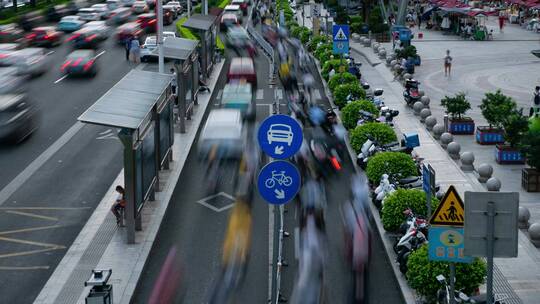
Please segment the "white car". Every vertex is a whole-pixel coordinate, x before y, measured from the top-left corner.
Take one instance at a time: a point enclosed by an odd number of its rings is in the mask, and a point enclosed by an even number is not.
[[[83,25],[83,29],[87,29],[97,35],[101,40],[105,40],[109,37],[111,32],[111,28],[106,24],[106,21],[92,21]]]
[[[175,11],[176,10],[178,15],[180,15],[182,11],[182,7],[180,3],[180,2],[175,1],[171,1],[166,3],[168,4],[166,5],[174,7]]]
[[[50,58],[48,58],[49,53],[46,49],[42,48],[26,48],[10,53],[8,61],[10,66],[17,67],[18,69],[18,74],[21,75],[38,76],[44,74],[50,67],[51,63]]]
[[[131,7],[133,13],[138,14],[147,13],[149,12],[149,8],[145,0],[141,1],[135,1]]]
[[[92,8],[80,8],[79,11],[77,15],[79,16],[81,20],[86,21],[98,21],[101,19],[100,15],[96,9]]]
[[[227,13],[235,14],[239,23],[242,23],[242,20],[243,14],[241,10],[239,5],[226,5],[224,9],[223,14],[229,14]]]
[[[240,109],[213,109],[210,113],[201,134],[199,142],[199,153],[204,157],[211,151],[212,147],[217,146],[220,154],[227,158],[240,158],[242,154],[244,145],[245,132],[242,115]]]
[[[170,37],[175,38],[173,37],[177,37],[176,36],[175,32],[169,31],[164,31],[163,34],[163,38],[164,40]]]
[[[108,8],[111,12],[117,9],[118,8],[123,6],[120,0],[107,0],[106,3],[106,4]]]
[[[108,19],[111,13],[111,11],[108,7],[108,5],[104,3],[99,3],[101,4],[95,4],[90,7],[94,9],[95,9],[100,16],[101,19],[103,20]]]
[[[285,124],[274,124],[270,126],[270,128],[267,133],[267,140],[270,145],[274,142],[281,142],[286,143],[289,147],[292,143],[293,139],[293,135],[292,130],[290,126]]]
[[[141,47],[141,60],[144,61],[148,61],[148,60],[157,58],[157,56],[154,52],[157,48],[157,37],[154,35],[147,37],[144,43]],[[173,32],[163,32],[163,38],[164,42],[167,38],[171,37],[175,37],[175,33]]]

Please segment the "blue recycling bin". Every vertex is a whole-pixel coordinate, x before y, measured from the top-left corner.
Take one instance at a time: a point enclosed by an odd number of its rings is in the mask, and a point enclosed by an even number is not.
[[[404,134],[404,138],[406,147],[410,148],[414,148],[420,146],[419,138],[417,133],[406,133],[408,134]]]
[[[407,42],[411,40],[412,33],[410,29],[406,28],[404,29],[400,29],[399,32],[399,37],[400,41]]]

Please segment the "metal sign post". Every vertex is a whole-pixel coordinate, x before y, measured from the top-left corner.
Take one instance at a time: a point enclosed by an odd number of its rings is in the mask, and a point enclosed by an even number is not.
[[[435,172],[433,168],[429,165],[424,164],[423,166],[422,175],[423,185],[423,189],[426,194],[427,217],[427,218],[431,218],[431,204],[432,196],[435,191]]]

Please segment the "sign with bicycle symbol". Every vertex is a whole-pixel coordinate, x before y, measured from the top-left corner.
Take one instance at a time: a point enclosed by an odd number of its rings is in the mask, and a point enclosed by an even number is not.
[[[263,167],[258,176],[258,186],[259,192],[264,199],[271,204],[283,204],[292,200],[299,190],[301,182],[299,173],[296,167],[286,161],[274,161]]]

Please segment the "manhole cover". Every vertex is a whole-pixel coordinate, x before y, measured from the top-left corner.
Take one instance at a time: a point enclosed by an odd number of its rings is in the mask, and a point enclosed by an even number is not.
[[[212,195],[197,201],[197,203],[198,203],[204,206],[217,212],[220,212],[230,208],[234,205],[235,199],[230,195],[226,193],[222,192],[219,193],[214,195]]]

